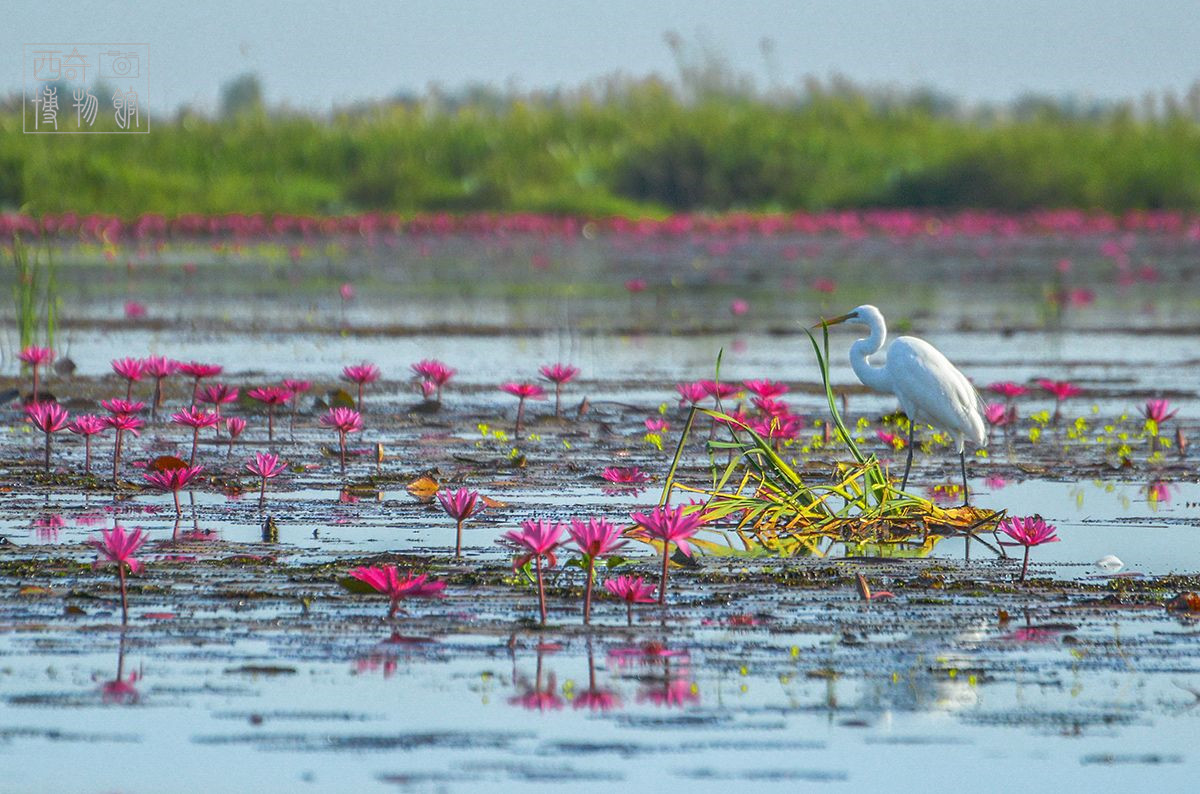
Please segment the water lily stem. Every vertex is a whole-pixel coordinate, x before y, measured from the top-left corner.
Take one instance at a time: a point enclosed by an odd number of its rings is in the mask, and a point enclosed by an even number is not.
[[[125,563],[118,561],[118,572],[122,610],[122,625],[128,624],[127,589],[126,582]]]
[[[590,625],[590,612],[594,579],[594,569],[595,561],[593,557],[588,556],[587,561],[587,577],[585,593],[584,610],[584,625]]]
[[[545,599],[544,585],[540,555],[535,557],[535,565],[538,590],[541,623],[544,627],[547,622],[547,615]]]
[[[662,568],[660,581],[659,600],[659,605],[665,605],[665,601],[667,584],[669,560],[669,543],[664,541],[663,547]]]

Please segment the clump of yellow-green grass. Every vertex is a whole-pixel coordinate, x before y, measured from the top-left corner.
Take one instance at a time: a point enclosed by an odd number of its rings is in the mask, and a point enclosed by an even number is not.
[[[775,553],[783,556],[827,554],[835,543],[845,543],[848,552],[884,556],[923,556],[943,537],[966,534],[978,540],[977,534],[993,533],[1005,513],[968,506],[945,508],[900,488],[873,454],[863,454],[844,424],[829,377],[828,333],[825,329],[823,346],[809,333],[821,373],[833,427],[853,460],[832,462],[828,470],[814,478],[809,467],[803,474],[786,461],[774,445],[737,418],[718,410],[692,407],[664,486],[662,501],[665,505],[673,489],[695,495],[708,520],[708,533],[698,544],[711,553]],[[677,481],[675,472],[697,414],[705,414],[728,430],[729,438],[708,441],[713,480],[704,486]],[[722,451],[727,457],[724,466],[716,461]]]

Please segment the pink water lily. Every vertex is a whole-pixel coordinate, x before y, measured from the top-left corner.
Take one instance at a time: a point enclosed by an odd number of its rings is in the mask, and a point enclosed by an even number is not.
[[[91,453],[91,437],[103,432],[108,426],[101,417],[89,414],[77,416],[68,426],[68,430],[74,434],[83,436],[85,443],[85,474],[90,475]]]
[[[1038,379],[1037,384],[1044,390],[1055,396],[1056,400],[1061,401],[1081,393],[1082,389],[1069,382],[1063,381],[1056,381],[1048,379]]]
[[[45,434],[45,471],[50,472],[51,442],[52,434],[60,431],[67,426],[69,415],[67,411],[56,403],[52,402],[32,402],[25,406],[26,419]]]
[[[194,380],[192,400],[192,406],[196,403],[200,386],[200,381],[205,378],[210,378],[219,375],[223,372],[223,367],[219,365],[207,364],[192,361],[194,362],[180,363],[178,366],[179,371],[187,375],[191,376]]]
[[[458,371],[435,359],[424,359],[410,366],[420,382],[434,385],[436,393],[436,401],[440,404],[442,397],[442,389]],[[425,389],[428,400],[428,389]]]
[[[734,384],[712,380],[701,380],[696,383],[704,390],[705,394],[712,397],[717,400],[724,400],[732,397],[740,391],[740,387]]]
[[[101,400],[100,404],[106,410],[115,415],[122,414],[131,415],[139,413],[144,409],[145,403],[138,401],[123,400],[118,398]]]
[[[1000,522],[998,530],[1013,539],[1013,542],[1001,541],[1001,545],[1020,545],[1025,549],[1023,562],[1019,581],[1025,581],[1028,566],[1030,549],[1035,546],[1061,540],[1056,535],[1056,526],[1047,523],[1041,516],[1036,516],[1007,518]]]
[[[1056,400],[1055,411],[1053,419],[1057,422],[1061,415],[1061,404],[1064,400],[1082,393],[1082,389],[1066,381],[1056,381],[1048,379],[1040,379],[1036,381],[1040,388],[1054,396]]]
[[[162,380],[179,371],[180,363],[164,356],[152,355],[143,360],[145,373],[155,378],[155,386],[151,404],[151,412],[152,420],[156,418],[158,409],[163,401]]]
[[[607,481],[619,484],[644,484],[650,482],[651,478],[649,474],[640,470],[636,465],[632,467],[606,467],[601,473],[601,477]]]
[[[654,508],[649,514],[636,512],[631,514],[632,520],[644,529],[649,537],[662,543],[662,564],[659,588],[659,604],[665,604],[665,600],[668,575],[670,544],[674,543],[680,552],[688,556],[692,553],[688,540],[693,537],[706,520],[698,509],[685,513],[685,506],[673,508],[660,506]]]
[[[541,621],[542,625],[546,624],[547,617],[542,562],[544,556],[549,567],[554,567],[556,563],[554,551],[561,543],[565,525],[560,523],[540,520],[526,520],[521,523],[521,531],[514,530],[504,533],[502,539],[517,550],[513,565],[514,570],[521,568],[532,559],[535,563]]]
[[[237,417],[229,417],[224,420],[227,431],[229,435],[229,444],[227,452],[227,457],[231,454],[233,445],[235,441],[245,429],[247,424],[245,419]]]
[[[39,371],[41,367],[50,364],[54,359],[54,352],[51,348],[32,345],[24,348],[18,354],[18,359],[25,363],[29,364],[32,370],[32,402],[37,403],[39,399]]]
[[[363,395],[365,384],[377,381],[381,374],[379,368],[373,364],[364,361],[362,364],[343,367],[342,378],[357,385],[357,397],[356,408],[360,413],[363,409]]]
[[[576,367],[559,363],[543,365],[539,370],[543,378],[555,383],[555,416],[559,418],[561,414],[560,407],[562,386],[574,379],[580,370]]]
[[[140,382],[146,372],[144,360],[128,357],[111,361],[112,370],[127,381],[126,401],[132,399],[132,388],[134,382]]]
[[[393,618],[398,609],[399,601],[404,598],[417,597],[440,597],[445,587],[445,582],[430,580],[426,574],[413,575],[409,574],[401,577],[395,565],[384,566],[366,566],[353,569],[348,572],[350,576],[367,584],[377,591],[388,596],[389,604],[388,620]]]
[[[363,431],[363,424],[361,415],[358,411],[343,407],[331,408],[319,421],[323,425],[332,428],[338,433],[341,465],[341,470],[344,476],[345,470],[346,444],[346,434]]]
[[[204,387],[198,393],[197,398],[199,402],[213,405],[215,414],[220,418],[221,412],[221,406],[238,401],[239,389],[222,383],[215,383]]]
[[[645,427],[648,433],[661,434],[665,433],[670,427],[668,420],[652,417],[644,420]]]
[[[259,453],[245,465],[246,470],[261,478],[260,499],[260,509],[265,500],[265,491],[268,479],[272,479],[276,477],[286,468],[286,464],[280,461],[278,455],[267,453]]]
[[[678,383],[675,388],[680,393],[679,407],[695,406],[710,395],[708,393],[702,381],[694,383]]]
[[[283,387],[290,391],[292,395],[290,402],[289,433],[294,435],[294,427],[298,404],[300,395],[306,393],[312,389],[312,381],[293,379],[284,379],[282,382]]]
[[[207,412],[193,406],[172,415],[171,422],[192,428],[193,434],[189,465],[194,465],[200,430],[204,428],[217,426],[220,422],[220,417],[214,412]]]
[[[894,449],[899,450],[904,448],[906,444],[905,439],[893,433],[885,431],[881,429],[877,429],[875,433],[878,439]]]
[[[595,562],[601,557],[608,555],[627,544],[622,535],[622,530],[602,518],[592,518],[585,521],[573,518],[568,529],[569,534],[583,556],[586,572],[586,579],[584,609],[584,625],[590,624],[590,618]]]
[[[772,440],[777,450],[781,440],[796,437],[802,425],[800,418],[784,414],[779,416],[769,415],[751,419],[747,422],[747,426],[758,435],[763,438]]]
[[[1009,400],[1026,394],[1029,389],[1025,386],[1014,382],[1008,381],[1006,382],[998,382],[990,384],[987,389],[995,394],[1002,396]]]
[[[785,419],[791,416],[791,409],[787,402],[773,398],[755,397],[752,401],[753,405],[762,413],[773,418],[781,419]]]
[[[125,432],[131,432],[136,436],[143,425],[142,420],[132,414],[116,413],[102,419],[107,425],[115,430],[113,469],[112,481],[114,485],[118,483],[123,436]]]
[[[462,536],[462,529],[464,521],[476,513],[480,509],[478,492],[462,488],[454,492],[437,492],[437,499],[447,514],[456,521],[456,543],[455,558],[461,558]]]
[[[1140,410],[1143,416],[1148,420],[1153,420],[1158,426],[1177,415],[1178,410],[1171,410],[1171,405],[1168,399],[1152,399],[1147,401]]]
[[[627,619],[628,625],[632,626],[632,610],[634,605],[640,603],[655,603],[655,585],[646,583],[643,577],[635,577],[623,575],[605,581],[604,586],[607,591],[617,598],[625,602],[627,609]]]
[[[151,487],[163,492],[171,492],[173,496],[177,519],[181,518],[181,509],[179,499],[179,491],[185,487],[204,470],[204,466],[186,466],[155,471],[144,475],[147,482]]]
[[[788,387],[785,384],[764,379],[759,380],[747,380],[742,382],[747,390],[759,397],[767,399],[775,399],[788,391]]]
[[[501,390],[518,397],[519,401],[514,433],[514,438],[519,439],[521,430],[525,401],[529,399],[538,400],[545,399],[545,390],[537,384],[526,383],[506,382],[500,386]]]
[[[271,386],[252,389],[246,393],[249,397],[266,405],[268,412],[268,442],[273,444],[273,425],[274,413],[277,406],[286,404],[291,400],[293,395],[291,391],[281,386]]]
[[[1008,407],[1004,404],[998,403],[990,403],[985,406],[984,414],[987,421],[991,426],[1001,427],[1009,424],[1010,415]]]
[[[96,567],[110,563],[116,564],[121,594],[122,616],[122,623],[126,624],[128,620],[126,570],[135,574],[141,571],[143,566],[140,561],[133,557],[147,539],[142,529],[137,529],[127,533],[122,526],[114,523],[112,530],[102,530],[100,539],[89,539],[89,544],[95,547],[100,557],[93,565]]]

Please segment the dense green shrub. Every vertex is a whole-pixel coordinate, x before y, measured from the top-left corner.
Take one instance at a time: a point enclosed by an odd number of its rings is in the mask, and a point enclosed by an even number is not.
[[[616,82],[568,95],[500,97],[491,93],[455,102],[440,96],[347,109],[328,116],[264,110],[252,102],[218,120],[181,112],[175,119],[154,119],[150,135],[21,136],[19,102],[0,114],[0,207],[34,212],[97,211],[130,215],[145,212],[346,212],[360,210],[520,210],[603,214],[734,209],[775,210],[876,206],[979,207],[1015,210],[1063,205],[1117,211],[1133,208],[1200,209],[1200,127],[1192,110],[1137,116],[1125,105],[1075,114],[1030,100],[1006,113],[967,113],[923,93],[885,98],[840,86],[781,96],[699,91],[688,101],[662,81]]]

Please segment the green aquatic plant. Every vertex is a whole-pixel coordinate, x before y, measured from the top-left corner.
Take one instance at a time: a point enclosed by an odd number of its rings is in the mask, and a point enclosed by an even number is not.
[[[822,345],[809,333],[827,399],[832,439],[846,448],[853,460],[835,462],[826,478],[805,477],[775,449],[774,444],[737,417],[719,411],[692,406],[664,487],[663,505],[673,488],[704,497],[703,510],[709,525],[732,521],[743,553],[822,554],[821,542],[842,542],[861,549],[926,552],[944,535],[964,533],[974,537],[977,532],[993,530],[1004,513],[970,507],[942,508],[931,501],[898,488],[876,456],[862,451],[843,421],[829,376],[828,333],[826,328]],[[675,477],[687,436],[697,413],[708,415],[728,430],[730,438],[709,441],[712,482],[705,486],[678,483]],[[697,539],[692,542],[714,553],[729,553],[733,544],[726,534],[722,543]],[[724,466],[715,461],[718,450],[727,454]]]
[[[20,348],[25,349],[39,341],[39,335],[47,348],[54,348],[55,335],[60,304],[54,255],[51,248],[32,249],[14,232],[10,249],[14,270],[13,294]]]

